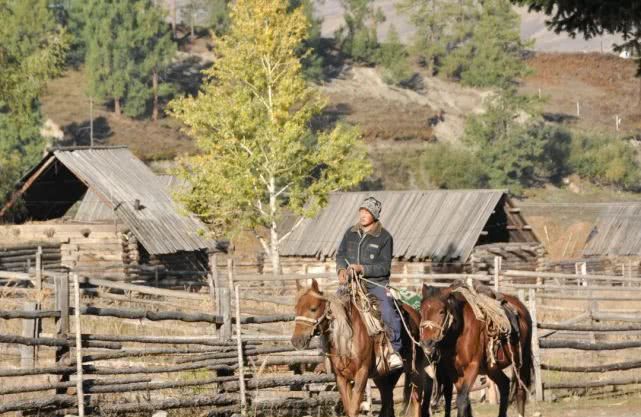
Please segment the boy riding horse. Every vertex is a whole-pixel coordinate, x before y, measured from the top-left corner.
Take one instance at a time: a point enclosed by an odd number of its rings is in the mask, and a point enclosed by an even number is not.
[[[382,203],[373,197],[367,197],[359,207],[359,222],[347,230],[344,235],[337,252],[336,259],[338,279],[341,285],[346,285],[350,275],[360,275],[366,279],[365,286],[368,293],[373,295],[377,298],[383,321],[387,330],[393,351],[387,358],[390,370],[401,368],[403,363],[399,353],[402,347],[401,336],[401,319],[388,290],[386,287],[389,282],[391,269],[391,263],[393,252],[393,239],[390,233],[383,228],[379,219],[382,207]]]

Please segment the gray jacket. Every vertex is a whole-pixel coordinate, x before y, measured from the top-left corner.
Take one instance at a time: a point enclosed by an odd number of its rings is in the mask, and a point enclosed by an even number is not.
[[[369,232],[363,232],[358,224],[349,228],[345,233],[337,252],[336,257],[337,272],[342,269],[346,269],[350,264],[362,264],[364,271],[363,276],[367,279],[385,286],[389,281],[391,270],[391,265],[393,250],[393,239],[389,232],[382,227],[379,220],[376,224]],[[374,287],[372,284],[366,283],[368,288]]]

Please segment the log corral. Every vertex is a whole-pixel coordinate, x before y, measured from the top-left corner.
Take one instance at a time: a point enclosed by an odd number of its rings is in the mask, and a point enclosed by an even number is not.
[[[15,281],[25,281],[54,291],[42,294],[2,291],[3,307],[0,311],[0,350],[6,352],[20,346],[20,360],[8,355],[1,357],[0,384],[0,412],[74,413],[79,405],[75,392],[81,388],[87,414],[121,414],[174,409],[204,409],[205,414],[226,416],[251,410],[260,415],[272,415],[276,406],[280,415],[302,416],[334,413],[338,403],[338,395],[332,375],[316,375],[311,370],[324,360],[316,341],[308,351],[293,351],[289,341],[293,317],[291,310],[298,284],[314,276],[326,291],[333,291],[334,273],[284,274],[279,279],[281,283],[274,287],[264,275],[237,274],[233,260],[212,254],[210,270],[213,294],[162,289],[96,278],[86,273],[79,277],[81,300],[78,309],[70,301],[69,281],[76,282],[75,274],[43,270],[28,273],[0,272],[0,277],[9,276]],[[618,276],[593,276],[530,271],[500,270],[493,274],[431,274],[409,273],[392,277],[396,286],[402,279],[414,282],[417,288],[422,282],[443,286],[454,280],[475,279],[516,295],[529,306],[535,326],[533,344],[536,380],[532,390],[538,400],[612,386],[633,387],[638,383],[641,363],[635,356],[641,342],[630,335],[640,333],[641,319],[638,313],[601,308],[612,292],[641,305],[641,287],[631,279]],[[549,297],[563,299],[580,297],[586,300],[576,316],[563,318],[555,313],[559,300],[550,306]],[[476,399],[488,398],[489,386],[483,380],[475,387]],[[576,373],[592,373],[609,372],[600,380],[572,378]],[[114,303],[110,291],[124,291],[129,295]],[[617,352],[617,359],[591,355],[600,351]],[[556,361],[557,356],[574,358],[577,351],[584,352],[579,360]],[[35,297],[36,309],[28,308],[31,295]],[[561,383],[552,373],[568,374]],[[378,398],[375,393],[369,407],[376,407]],[[402,398],[400,383],[395,397]],[[32,329],[27,337],[23,329]]]

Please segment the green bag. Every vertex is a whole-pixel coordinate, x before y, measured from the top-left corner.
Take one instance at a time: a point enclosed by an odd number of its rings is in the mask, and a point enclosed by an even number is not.
[[[414,292],[403,289],[399,289],[390,287],[390,291],[395,300],[408,305],[418,311],[419,310],[422,299],[421,295]]]

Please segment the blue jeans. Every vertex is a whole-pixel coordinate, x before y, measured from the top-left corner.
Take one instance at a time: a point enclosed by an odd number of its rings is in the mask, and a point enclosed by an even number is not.
[[[401,327],[402,325],[400,316],[394,304],[394,300],[387,293],[387,289],[379,287],[368,288],[368,292],[373,295],[378,299],[383,321],[390,339],[391,345],[396,352],[400,352],[402,346],[401,333]]]

